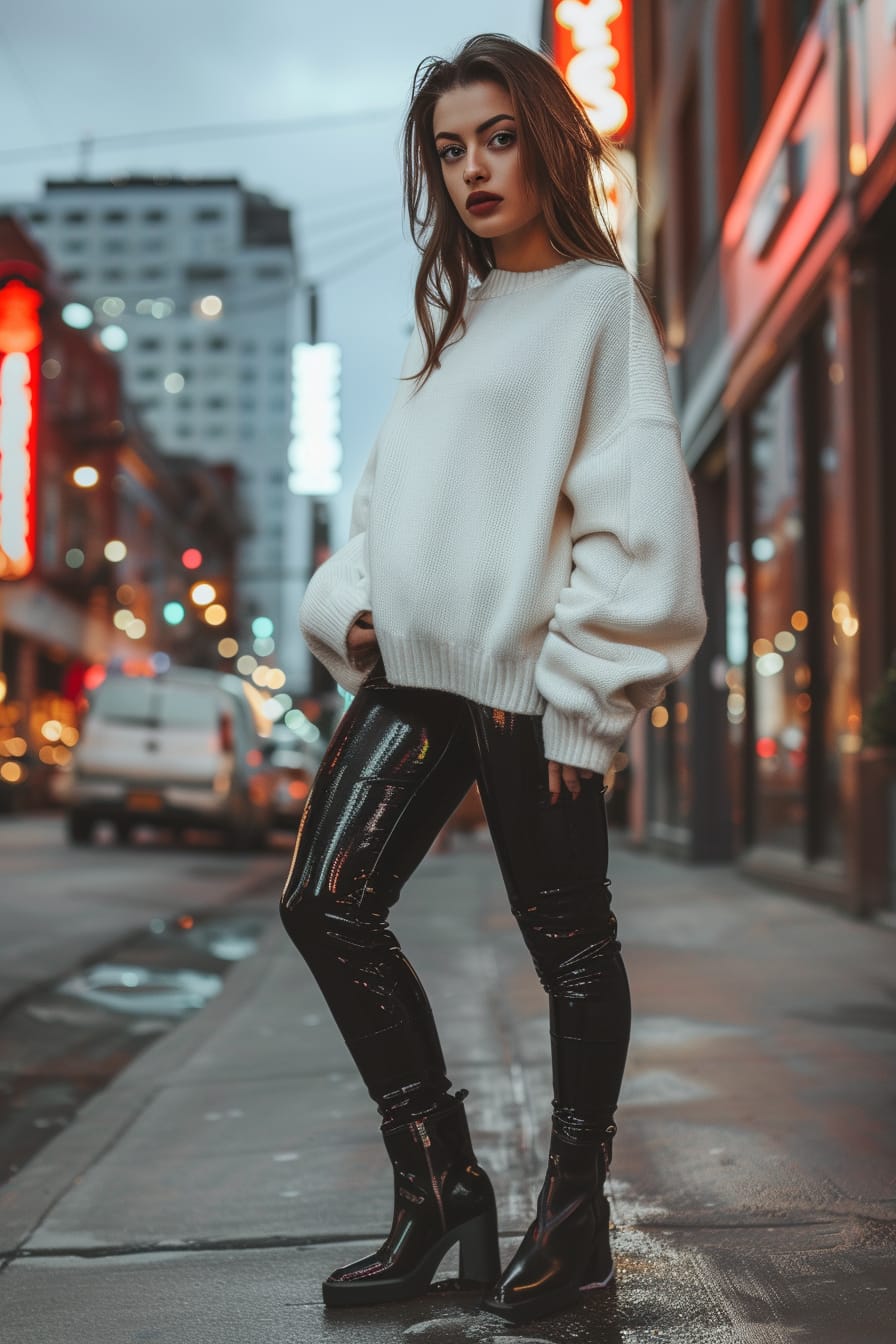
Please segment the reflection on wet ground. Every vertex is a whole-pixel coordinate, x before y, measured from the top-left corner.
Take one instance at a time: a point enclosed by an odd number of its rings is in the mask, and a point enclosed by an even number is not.
[[[726,1023],[709,1022],[702,1019],[653,1015],[636,1015],[632,1025],[632,1045],[657,1048],[699,1045],[712,1039],[755,1034],[755,1027]]]
[[[143,1048],[218,995],[230,966],[253,954],[265,923],[257,915],[230,910],[205,917],[185,914],[171,920],[154,919],[149,926],[65,978],[15,1001],[0,1019],[0,1182],[9,1178],[49,1140],[69,1124],[86,1100],[109,1083]]]
[[[56,991],[117,1012],[140,1016],[180,1017],[199,1008],[220,991],[222,980],[218,975],[203,974],[190,970],[159,971],[127,964],[101,963],[61,984]]]

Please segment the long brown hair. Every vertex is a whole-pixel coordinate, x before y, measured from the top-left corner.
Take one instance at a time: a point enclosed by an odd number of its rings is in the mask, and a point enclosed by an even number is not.
[[[500,33],[484,33],[468,39],[450,60],[428,56],[416,68],[403,133],[403,183],[411,236],[422,256],[415,286],[415,311],[427,352],[422,368],[409,377],[426,379],[440,365],[439,356],[459,325],[465,331],[463,315],[471,272],[481,281],[495,265],[492,242],[475,234],[462,221],[446,189],[433,136],[434,109],[438,98],[450,90],[484,80],[499,83],[508,93],[519,132],[521,168],[525,181],[538,195],[551,239],[562,254],[625,266],[610,225],[601,169],[606,166],[633,191],[611,142],[596,130],[583,106],[548,56]],[[437,333],[429,305],[447,315]]]

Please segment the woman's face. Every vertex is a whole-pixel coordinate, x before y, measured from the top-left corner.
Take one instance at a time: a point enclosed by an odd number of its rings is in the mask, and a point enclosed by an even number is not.
[[[538,197],[524,184],[519,149],[519,135],[509,95],[498,83],[482,81],[463,87],[458,87],[441,95],[435,104],[433,124],[435,147],[441,159],[443,178],[450,197],[463,223],[481,238],[494,239],[521,230],[542,213]],[[475,193],[481,193],[497,200],[477,211]]]

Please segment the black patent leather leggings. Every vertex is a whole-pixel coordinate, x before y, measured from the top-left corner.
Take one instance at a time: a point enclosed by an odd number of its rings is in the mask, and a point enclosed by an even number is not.
[[[314,975],[384,1122],[421,1117],[437,1108],[451,1086],[427,995],[388,924],[388,916],[407,881],[475,779],[477,783],[511,906],[549,1001],[554,1090],[553,1121],[571,1138],[589,1139],[606,1133],[616,1107],[628,1045],[631,1014],[629,992],[606,875],[608,853],[603,777],[583,778],[578,799],[563,787],[557,804],[550,804],[541,717],[486,708],[449,692],[392,686],[380,659],[342,717],[327,748],[301,816],[292,864],[281,901],[283,925]],[[456,969],[459,994],[469,973],[461,960]]]

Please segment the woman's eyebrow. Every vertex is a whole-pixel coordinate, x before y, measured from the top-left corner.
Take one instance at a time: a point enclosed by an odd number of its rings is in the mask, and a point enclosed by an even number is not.
[[[497,122],[504,119],[514,120],[513,116],[509,114],[499,114],[487,120],[475,129],[475,134],[480,134]],[[442,138],[461,141],[462,137],[459,134],[450,132],[440,132],[435,135],[435,140]]]

